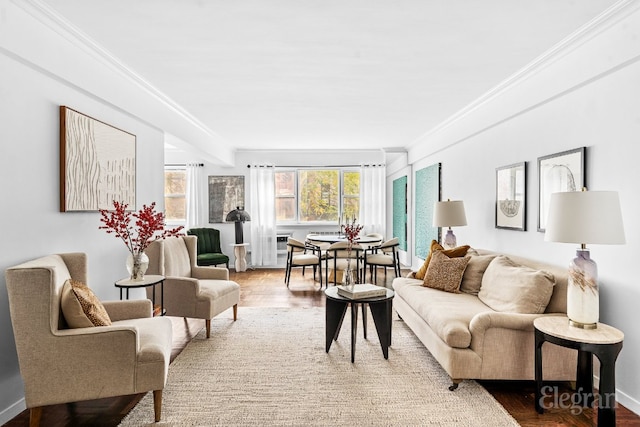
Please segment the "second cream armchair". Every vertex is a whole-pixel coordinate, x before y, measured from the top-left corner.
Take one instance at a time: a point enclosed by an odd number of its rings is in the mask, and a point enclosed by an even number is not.
[[[167,315],[172,316],[205,319],[206,337],[210,338],[211,319],[229,308],[233,307],[233,319],[237,320],[237,308],[240,298],[240,287],[235,281],[230,281],[228,269],[224,268],[197,266],[197,238],[193,236],[182,236],[175,238],[170,238],[153,242],[145,251],[149,258],[148,274],[157,274],[165,276],[164,287],[164,307]],[[151,288],[146,290],[150,298]]]

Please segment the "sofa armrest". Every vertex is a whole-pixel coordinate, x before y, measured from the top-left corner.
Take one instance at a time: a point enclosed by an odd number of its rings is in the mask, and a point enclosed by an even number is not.
[[[528,314],[505,312],[488,311],[479,313],[473,317],[470,323],[469,329],[471,333],[471,348],[480,354],[484,344],[484,338],[488,330],[497,328],[527,332],[533,333],[534,328],[533,325],[534,320],[539,317],[553,315],[563,315],[562,313],[554,314]]]
[[[229,280],[229,270],[225,268],[217,267],[203,267],[197,266],[192,268],[192,277],[199,279],[212,280]]]
[[[103,301],[102,303],[106,310],[111,320],[114,321],[129,319],[152,317],[152,302],[148,299],[140,299],[138,300],[108,301]]]

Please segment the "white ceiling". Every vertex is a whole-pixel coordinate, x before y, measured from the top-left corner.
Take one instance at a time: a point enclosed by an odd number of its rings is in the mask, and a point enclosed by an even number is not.
[[[237,149],[344,149],[371,149],[409,146],[419,137],[509,77],[616,2],[611,0],[90,0],[42,0],[70,22]]]

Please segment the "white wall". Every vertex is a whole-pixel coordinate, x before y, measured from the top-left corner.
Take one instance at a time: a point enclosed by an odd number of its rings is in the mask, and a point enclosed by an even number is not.
[[[122,89],[118,76],[110,80],[108,70],[96,75],[90,72],[101,65],[90,61],[76,45],[75,60],[61,64],[63,50],[68,48],[70,54],[74,47],[59,39],[60,49],[42,49],[42,45],[51,46],[60,35],[36,20],[22,14],[12,2],[0,1],[0,168],[3,182],[0,188],[0,223],[3,227],[0,239],[0,271],[27,260],[53,253],[86,252],[89,260],[89,284],[101,299],[118,299],[118,293],[113,283],[126,275],[125,260],[128,252],[122,242],[100,229],[99,212],[59,212],[59,106],[64,105],[136,135],[137,167],[137,207],[156,201],[163,209],[163,132],[94,93],[77,81],[70,83],[65,76],[52,71],[58,69],[86,71],[91,78],[102,77],[102,91],[116,94]],[[9,312],[5,278],[3,273],[0,277],[0,425],[24,410],[23,386],[19,371]]]
[[[587,184],[590,190],[617,190],[620,194],[627,241],[625,246],[594,245],[589,248],[599,267],[601,291],[601,321],[621,329],[625,334],[624,346],[617,363],[617,386],[619,402],[640,414],[640,328],[636,325],[640,288],[636,282],[637,255],[640,251],[640,201],[637,197],[637,185],[640,178],[638,136],[640,132],[640,53],[640,12],[637,2],[621,9],[556,49],[553,53],[431,134],[427,135],[409,150],[409,167],[388,177],[389,182],[406,172],[410,178],[417,170],[438,162],[442,163],[442,198],[463,199],[467,213],[468,226],[454,229],[459,243],[526,256],[566,266],[575,253],[573,245],[544,242],[544,234],[537,232],[537,157],[583,146],[587,147]],[[495,168],[523,161],[527,162],[527,232],[495,229]],[[418,268],[423,260],[413,257],[413,267]]]

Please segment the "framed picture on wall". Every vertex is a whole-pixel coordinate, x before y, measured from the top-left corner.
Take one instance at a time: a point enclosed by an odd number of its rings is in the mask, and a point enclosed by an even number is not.
[[[495,227],[497,228],[526,231],[526,162],[521,162],[496,169],[496,202]]]
[[[538,158],[539,209],[538,216],[538,232],[544,232],[546,228],[546,221],[549,209],[549,203],[551,194],[556,192],[581,191],[586,185],[586,147],[579,148],[558,153]]]
[[[136,201],[136,136],[64,106],[60,106],[60,211],[95,211],[112,208],[114,200],[129,205],[129,210],[134,210]]]
[[[244,176],[208,176],[209,202],[209,223],[221,223],[225,222],[226,217],[229,212],[239,207],[244,209],[245,205],[245,193]]]
[[[425,259],[429,252],[432,240],[440,241],[441,228],[433,226],[433,221],[435,202],[440,201],[441,195],[441,187],[440,183],[441,173],[441,163],[436,164],[423,168],[415,172],[415,201],[414,205],[415,229],[414,237],[415,239],[415,256]]]

